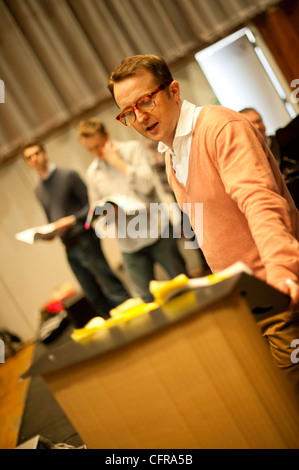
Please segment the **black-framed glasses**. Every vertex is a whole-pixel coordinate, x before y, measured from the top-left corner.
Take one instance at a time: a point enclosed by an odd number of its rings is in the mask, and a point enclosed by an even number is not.
[[[171,81],[161,85],[155,90],[151,93],[146,95],[140,99],[138,101],[134,106],[129,108],[125,110],[116,117],[116,119],[126,126],[131,126],[136,121],[136,117],[135,110],[137,109],[143,112],[151,112],[155,109],[156,105],[155,100],[154,102],[153,96],[170,85]]]

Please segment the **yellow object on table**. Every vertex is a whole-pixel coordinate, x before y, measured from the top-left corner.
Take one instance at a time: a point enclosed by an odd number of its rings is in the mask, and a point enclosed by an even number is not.
[[[146,303],[140,298],[133,298],[129,299],[110,311],[111,318],[105,320],[101,317],[96,317],[92,319],[82,328],[74,330],[71,336],[74,341],[83,343],[89,341],[98,331],[110,328],[118,324],[128,322],[134,318],[142,315],[160,307],[164,313],[173,317],[179,313],[191,308],[195,308],[197,300],[194,290],[199,287],[207,287],[222,280],[236,272],[249,270],[243,263],[236,263],[236,264],[217,274],[210,275],[202,278],[190,279],[184,274],[179,275],[172,279],[167,281],[151,281],[149,287],[150,291],[154,298],[154,302]]]
[[[96,317],[90,320],[83,328],[74,330],[71,336],[74,341],[81,342],[85,342],[89,340],[93,337],[95,333],[102,329],[106,329],[116,325],[116,324],[129,321],[135,317],[144,314],[154,309],[158,306],[155,302],[149,303],[144,303],[141,298],[132,298],[134,299],[129,299],[110,311],[111,318],[105,320],[101,317]]]

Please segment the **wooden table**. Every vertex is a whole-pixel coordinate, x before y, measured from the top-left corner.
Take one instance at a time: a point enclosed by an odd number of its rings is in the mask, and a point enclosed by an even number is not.
[[[298,403],[283,375],[273,364],[266,342],[259,332],[256,322],[260,317],[277,313],[287,306],[286,297],[266,284],[247,274],[240,274],[205,289],[200,289],[185,294],[175,301],[180,308],[158,309],[112,328],[98,333],[93,340],[84,345],[69,340],[66,344],[37,361],[28,372],[28,375],[41,374],[60,405],[88,448],[119,449],[254,449],[299,448],[299,420]]]

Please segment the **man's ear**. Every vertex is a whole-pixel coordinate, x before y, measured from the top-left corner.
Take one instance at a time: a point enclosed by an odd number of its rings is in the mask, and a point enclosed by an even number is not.
[[[179,83],[177,81],[173,81],[169,86],[169,90],[171,97],[175,99],[176,102],[179,102],[180,100],[180,90]]]

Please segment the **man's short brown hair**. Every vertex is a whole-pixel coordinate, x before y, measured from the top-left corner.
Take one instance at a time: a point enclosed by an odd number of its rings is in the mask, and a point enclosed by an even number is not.
[[[162,57],[150,54],[145,54],[143,55],[137,55],[125,58],[121,63],[121,64],[115,71],[111,73],[108,84],[108,88],[114,99],[114,84],[120,82],[125,79],[131,77],[135,75],[143,69],[144,69],[151,73],[155,79],[158,85],[167,83],[169,84],[174,80],[168,66],[165,61]]]
[[[45,148],[43,144],[37,141],[32,140],[25,143],[22,148],[22,153],[24,156],[24,151],[28,148],[36,146],[38,146],[41,151],[44,152],[45,152]]]
[[[100,119],[96,118],[90,118],[88,119],[80,122],[77,128],[77,134],[79,138],[82,137],[90,137],[97,133],[101,134],[102,135],[106,134],[106,128],[105,126]]]

